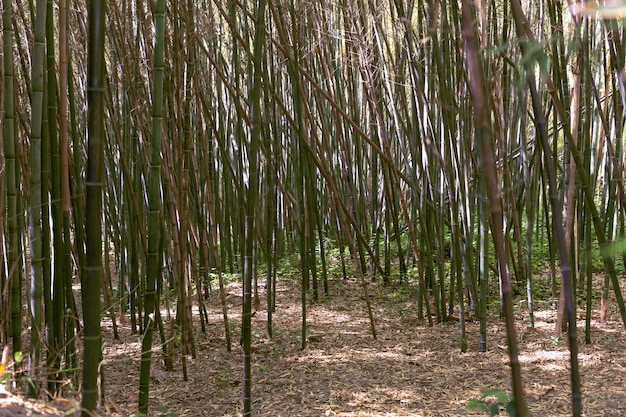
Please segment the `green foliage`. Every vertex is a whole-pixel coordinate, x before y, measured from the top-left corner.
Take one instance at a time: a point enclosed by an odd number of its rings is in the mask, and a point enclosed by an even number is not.
[[[10,371],[6,371],[2,376],[0,380],[0,384],[6,384],[6,383],[12,375],[12,372]]]
[[[341,256],[341,252],[339,247],[335,245],[327,245],[325,249],[326,249],[326,253],[327,271],[330,276],[341,277],[343,273],[342,269]],[[346,248],[344,253],[345,259],[346,273],[350,276],[354,276],[354,264],[349,256],[348,248],[347,250]]]
[[[603,248],[601,250],[601,254],[604,256],[612,256],[612,257],[624,254],[626,251],[626,239],[622,239],[608,244]]]
[[[4,363],[3,368],[4,368],[2,376],[0,380],[0,383],[4,384],[13,376],[13,372],[4,367],[6,366]],[[15,364],[20,364],[23,359],[23,352],[19,351],[14,353],[14,360]]]
[[[281,276],[290,277],[295,277],[300,275],[300,270],[297,264],[297,254],[292,254],[292,255],[285,257],[280,258],[277,263],[277,274]]]
[[[227,378],[230,373],[230,371],[225,369],[221,369],[218,371],[219,375],[219,376],[215,378],[216,383],[222,383],[226,382]]]
[[[468,410],[478,410],[488,414],[489,417],[498,416],[503,411],[512,417],[516,417],[515,404],[513,396],[500,391],[498,390],[492,389],[490,390],[483,390],[482,395],[480,399],[474,398],[470,399],[468,406]],[[526,409],[526,416],[522,417],[529,417],[530,413]]]
[[[241,278],[241,273],[232,273],[222,272],[222,276],[225,286],[235,282],[239,282]],[[212,286],[219,286],[219,276],[215,269],[214,269],[208,273],[208,277],[210,280]]]
[[[30,376],[19,371],[17,372],[8,369],[8,363],[0,378],[0,384],[6,384],[13,377],[18,386],[19,385],[23,387],[35,387],[36,384]],[[25,357],[22,351],[15,352],[13,357],[14,363],[14,367],[22,363]],[[73,369],[71,370],[66,370],[63,372],[74,372],[78,369]]]
[[[550,299],[552,296],[550,285],[549,273],[547,277],[543,276],[545,275],[535,276],[533,279],[532,287],[533,297],[537,299],[546,300]],[[526,285],[524,285],[523,292],[526,293]]]

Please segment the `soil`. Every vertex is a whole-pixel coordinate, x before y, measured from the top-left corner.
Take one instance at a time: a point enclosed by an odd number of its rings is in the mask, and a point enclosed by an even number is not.
[[[331,285],[332,297],[326,300],[308,303],[308,346],[301,351],[301,309],[297,284],[282,283],[277,296],[277,309],[273,316],[274,338],[267,338],[267,311],[258,311],[253,318],[253,368],[252,395],[254,416],[477,416],[486,414],[468,407],[473,398],[480,399],[484,390],[511,391],[510,370],[506,344],[504,322],[492,311],[488,323],[487,352],[479,353],[479,324],[475,320],[466,322],[468,349],[464,354],[459,349],[459,323],[454,321],[429,327],[427,322],[418,320],[414,291],[407,286],[391,288],[373,285],[370,294],[377,337],[373,338],[361,287],[352,281],[340,281]],[[239,344],[241,289],[235,284],[228,288],[232,331],[232,352],[227,351],[219,298],[216,294],[207,301],[210,322],[203,334],[196,315],[196,358],[187,357],[188,381],[183,380],[180,351],[175,353],[174,372],[165,371],[159,346],[155,347],[150,396],[151,416],[241,416],[242,349]],[[533,416],[571,416],[570,356],[565,335],[555,336],[555,300],[541,302],[534,315],[534,329],[530,324],[524,302],[516,303],[517,327],[523,383],[530,412]],[[626,342],[623,325],[614,305],[610,305],[606,322],[600,323],[597,305],[591,327],[592,344],[584,344],[584,316],[578,317],[579,362],[582,385],[583,416],[626,416]],[[137,411],[141,336],[132,334],[127,320],[119,325],[120,339],[113,339],[110,321],[104,323],[106,400],[97,413],[102,416],[131,416]],[[32,400],[6,392],[0,392],[0,416],[44,416],[77,414],[79,400],[69,399],[52,401]],[[483,399],[490,407],[496,401],[494,396]]]

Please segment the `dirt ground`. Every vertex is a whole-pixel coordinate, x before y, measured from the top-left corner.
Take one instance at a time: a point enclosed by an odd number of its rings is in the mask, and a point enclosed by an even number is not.
[[[298,287],[284,284],[279,289],[274,317],[274,339],[266,338],[266,311],[259,311],[253,318],[253,407],[255,416],[431,416],[486,415],[467,409],[471,398],[480,398],[483,390],[511,391],[510,374],[503,322],[495,315],[488,320],[488,352],[478,353],[479,322],[467,322],[468,352],[459,352],[459,323],[436,324],[432,327],[416,319],[415,295],[409,290],[387,289],[372,285],[370,299],[373,307],[377,339],[372,337],[365,301],[359,286],[352,282],[336,282],[331,288],[333,295],[330,300],[308,304],[309,342],[305,351],[300,350],[301,311]],[[151,416],[241,416],[242,352],[239,343],[241,289],[234,285],[228,288],[233,339],[232,352],[226,350],[221,310],[217,294],[209,300],[210,322],[206,334],[196,329],[196,358],[187,358],[188,381],[183,380],[180,355],[176,356],[174,372],[165,372],[161,359],[160,347],[156,345],[151,383]],[[569,356],[566,338],[554,338],[556,312],[552,303],[544,302],[535,314],[535,328],[530,328],[524,302],[517,303],[517,327],[524,388],[531,415],[543,417],[571,415]],[[579,361],[582,384],[584,416],[626,416],[626,339],[619,315],[611,305],[608,322],[599,324],[597,309],[592,326],[592,345],[584,345],[584,316],[579,317]],[[120,325],[120,341],[113,340],[110,322],[103,328],[105,345],[106,400],[98,415],[129,416],[136,413],[140,356],[140,336],[131,334],[127,322]],[[78,408],[78,400],[34,401],[0,391],[0,416],[26,416],[75,415]]]

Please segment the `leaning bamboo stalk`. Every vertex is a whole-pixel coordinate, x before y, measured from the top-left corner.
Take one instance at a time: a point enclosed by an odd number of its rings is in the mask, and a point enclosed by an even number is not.
[[[502,288],[509,352],[516,415],[521,416],[526,415],[526,408],[521,377],[521,372],[515,327],[512,295],[511,290],[510,277],[508,273],[502,222],[502,204],[501,191],[497,183],[497,174],[493,152],[493,141],[488,108],[482,65],[479,53],[477,37],[474,22],[472,6],[469,1],[462,1],[463,36],[465,40],[466,56],[470,78],[470,87],[474,102],[474,118],[477,137],[485,170],[491,218],[491,227],[498,264]]]
[[[568,122],[568,118],[562,102],[558,96],[556,87],[552,79],[544,74],[544,79],[558,118],[560,120],[564,135],[577,168],[576,172],[580,181],[580,188],[583,193],[585,203],[589,210],[592,220],[597,241],[601,249],[601,253],[607,274],[609,275],[624,326],[626,329],[626,309],[615,268],[615,261],[610,251],[605,250],[609,242],[604,234],[604,225],[597,208],[594,198],[595,198],[588,174],[583,170],[584,165],[577,146],[574,141],[572,135]],[[521,36],[526,36],[530,41],[534,41],[532,34],[526,29],[521,21],[519,25],[522,31]],[[524,19],[523,14],[520,9],[521,19]]]
[[[559,251],[563,288],[565,295],[565,303],[569,327],[568,334],[570,354],[570,370],[572,389],[572,412],[574,416],[580,416],[581,408],[580,377],[578,363],[578,351],[576,321],[575,302],[571,284],[571,267],[568,254],[569,248],[566,247],[561,216],[561,208],[557,192],[554,169],[551,164],[552,158],[547,136],[547,131],[543,114],[543,109],[535,82],[534,69],[534,64],[528,56],[528,43],[521,43],[520,45],[525,65],[526,79],[531,96],[531,101],[539,138],[544,157],[550,192],[550,198],[555,235]],[[581,182],[586,191],[585,195],[590,197],[588,181],[582,170],[582,166],[576,145],[570,132],[567,136],[569,146],[575,161]],[[529,33],[525,32],[523,11],[519,0],[511,0],[513,14],[518,36],[520,38]],[[595,231],[601,236],[600,230]],[[562,122],[566,121],[563,117]]]

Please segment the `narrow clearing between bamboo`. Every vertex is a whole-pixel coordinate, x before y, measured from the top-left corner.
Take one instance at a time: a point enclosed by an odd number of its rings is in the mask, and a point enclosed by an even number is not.
[[[377,286],[371,290],[379,340],[372,339],[362,294],[356,282],[335,282],[331,289],[334,295],[331,300],[308,304],[309,342],[306,350],[300,351],[301,314],[298,285],[283,282],[278,290],[273,341],[266,337],[266,311],[259,311],[253,318],[253,403],[256,416],[429,416],[482,415],[468,409],[469,399],[480,397],[483,390],[491,389],[510,393],[510,375],[503,323],[492,310],[488,326],[488,353],[478,353],[478,322],[467,322],[468,353],[461,353],[458,347],[459,327],[455,321],[431,326],[417,320],[415,293],[407,287],[388,289]],[[207,301],[211,322],[205,334],[196,329],[197,358],[188,360],[189,381],[183,381],[179,354],[176,358],[174,373],[164,370],[158,345],[155,349],[151,386],[151,416],[240,416],[242,364],[239,334],[241,287],[233,285],[228,287],[234,350],[226,352],[218,294]],[[569,354],[565,338],[554,338],[556,310],[553,302],[544,302],[535,315],[535,329],[530,327],[521,301],[516,314],[525,392],[532,416],[571,416],[570,398]],[[592,322],[592,345],[584,345],[584,318],[579,316],[580,361],[584,416],[626,416],[626,347],[623,328],[617,313],[610,311],[608,323]],[[120,325],[120,341],[113,340],[110,323],[105,323],[103,330],[107,401],[101,413],[117,417],[136,413],[139,382],[140,336],[131,334],[128,324]],[[14,416],[71,414],[78,401],[37,402],[5,393],[0,395],[0,415]]]

